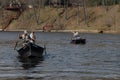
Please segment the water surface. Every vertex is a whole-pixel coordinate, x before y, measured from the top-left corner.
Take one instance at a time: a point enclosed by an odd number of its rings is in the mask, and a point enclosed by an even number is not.
[[[47,32],[43,33],[44,32],[38,32],[36,33],[37,39],[37,44],[43,46],[45,45],[47,50],[46,49],[47,53],[48,54],[44,55],[43,59],[22,59],[18,58],[18,54],[14,49],[15,43],[18,38],[17,37],[18,33],[23,33],[21,32],[0,32],[0,79],[3,80],[120,80],[120,34],[89,34],[85,33],[79,34],[88,41],[85,45],[78,45],[70,44],[70,41],[72,37],[72,33],[57,33],[55,32],[51,33]]]

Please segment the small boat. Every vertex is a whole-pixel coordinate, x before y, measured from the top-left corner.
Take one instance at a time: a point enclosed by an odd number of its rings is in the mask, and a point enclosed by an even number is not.
[[[28,42],[30,43],[25,44],[25,46],[24,46],[18,50],[17,51],[21,57],[42,57],[43,55],[43,51],[44,53],[45,48],[39,46],[35,44]]]
[[[71,41],[71,43],[76,44],[86,44],[86,39],[81,38],[77,37],[79,38],[73,38]]]

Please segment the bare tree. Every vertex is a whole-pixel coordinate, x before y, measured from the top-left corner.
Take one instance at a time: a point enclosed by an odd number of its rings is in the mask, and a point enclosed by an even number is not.
[[[102,0],[102,3],[105,8],[106,11],[108,11],[108,7],[107,4],[108,0]]]
[[[58,25],[60,25],[60,19],[59,10],[60,4],[60,0],[57,0],[58,5],[57,6],[57,13],[58,17],[57,15]]]
[[[40,24],[39,17],[38,15],[37,17],[37,13],[35,8],[35,4],[33,0],[31,0],[33,7],[33,12],[34,10],[35,19],[38,26]]]
[[[79,0],[77,4],[78,8],[77,13],[77,24],[80,25],[80,0]]]
[[[82,0],[83,5],[83,9],[84,15],[85,25],[86,23],[88,27],[87,19],[86,6],[86,1],[84,0]]]
[[[41,4],[42,9],[44,6],[44,0],[39,0],[42,2],[40,2]]]
[[[65,0],[64,3],[65,15],[65,20],[67,20],[68,8],[68,0]]]
[[[49,0],[49,7],[51,7],[51,0]]]

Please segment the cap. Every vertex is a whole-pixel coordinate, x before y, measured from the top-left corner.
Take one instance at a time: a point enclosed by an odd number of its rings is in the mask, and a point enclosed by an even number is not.
[[[25,31],[23,32],[27,34],[27,30],[23,30]]]

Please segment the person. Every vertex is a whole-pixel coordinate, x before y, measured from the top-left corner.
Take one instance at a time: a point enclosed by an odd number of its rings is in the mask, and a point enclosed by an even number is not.
[[[75,31],[74,33],[73,31],[73,38],[76,39],[80,39],[80,37],[79,32]]]
[[[35,35],[34,31],[30,33],[30,42],[35,43],[36,39],[36,35]]]
[[[73,32],[73,37],[78,37],[79,35],[79,33],[77,32]]]
[[[24,33],[21,35],[19,35],[19,39],[22,39],[24,43],[30,42],[29,41],[29,36],[27,30],[24,30]]]

